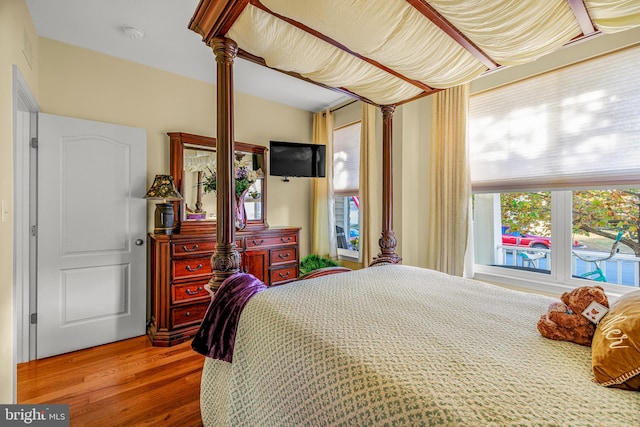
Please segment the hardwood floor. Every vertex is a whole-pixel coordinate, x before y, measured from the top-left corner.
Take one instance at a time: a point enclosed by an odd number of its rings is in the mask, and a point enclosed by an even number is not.
[[[199,404],[200,380],[204,357],[194,352],[190,346],[190,341],[167,348],[151,346],[146,336],[136,338],[18,365],[17,403],[65,403],[70,405],[70,426],[100,426],[119,427],[144,425],[189,427],[202,426]]]

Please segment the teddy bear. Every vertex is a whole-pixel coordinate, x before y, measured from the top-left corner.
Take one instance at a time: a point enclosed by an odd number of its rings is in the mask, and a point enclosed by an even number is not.
[[[590,320],[582,314],[589,305],[594,301],[607,308],[609,307],[608,299],[602,286],[585,286],[576,288],[569,292],[562,293],[561,302],[555,302],[550,305],[546,313],[541,316],[537,324],[537,328],[542,336],[554,340],[573,342],[585,346],[591,346],[592,339],[596,328],[596,322],[603,316],[598,316],[598,307],[590,311],[594,321]]]

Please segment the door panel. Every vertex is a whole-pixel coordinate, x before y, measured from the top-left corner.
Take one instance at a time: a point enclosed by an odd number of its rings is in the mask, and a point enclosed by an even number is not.
[[[130,251],[129,242],[127,238],[127,217],[131,208],[130,181],[131,149],[127,144],[107,138],[92,136],[81,136],[77,137],[64,137],[62,159],[61,186],[63,202],[62,223],[63,250],[65,256],[75,254],[102,256],[111,251],[124,252]]]
[[[91,321],[97,319],[111,318],[125,315],[130,312],[129,302],[131,290],[128,266],[124,265],[64,270],[62,274],[62,323],[63,327],[71,325],[75,322]]]
[[[146,202],[143,198],[146,188],[146,130],[45,114],[39,114],[38,211],[37,357],[40,358],[145,334],[146,302],[146,247],[133,242],[146,242]]]

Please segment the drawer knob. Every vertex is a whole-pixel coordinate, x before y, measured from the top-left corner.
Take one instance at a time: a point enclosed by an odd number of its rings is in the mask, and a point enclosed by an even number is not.
[[[187,288],[185,292],[189,295],[196,295],[200,293],[201,290],[202,292],[202,287],[199,286],[195,291],[191,291],[191,290]]]
[[[186,266],[186,270],[188,270],[190,272],[194,272],[199,270],[202,269],[203,265],[202,264],[198,264],[195,268],[188,265]]]
[[[185,315],[185,317],[188,317],[192,314],[190,312],[186,312]]]
[[[282,254],[282,253],[277,256],[281,259],[285,259],[289,257],[290,255],[290,253],[286,253]]]
[[[194,244],[194,246],[190,249],[185,245],[182,246],[182,250],[185,252],[191,252],[195,251],[199,248],[198,244]]]
[[[281,242],[284,243],[288,243],[293,239],[290,237],[286,237],[288,238],[281,237]]]
[[[258,241],[254,239],[252,241],[255,246],[259,246],[265,241],[262,239]]]
[[[288,270],[286,273],[279,273],[279,276],[284,279],[285,278],[289,277],[290,273]]]

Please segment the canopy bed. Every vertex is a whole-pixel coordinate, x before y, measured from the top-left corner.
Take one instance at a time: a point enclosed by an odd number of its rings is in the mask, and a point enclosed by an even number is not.
[[[640,394],[605,388],[592,382],[590,349],[541,338],[535,329],[536,320],[553,299],[516,292],[423,269],[401,266],[392,225],[392,122],[395,107],[505,67],[525,63],[583,39],[640,26],[640,3],[624,0],[553,0],[529,2],[499,1],[398,0],[310,1],[268,0],[201,0],[189,25],[215,53],[217,68],[217,133],[218,211],[216,251],[211,261],[214,267],[213,291],[241,275],[236,248],[233,205],[234,100],[233,63],[237,56],[346,94],[380,108],[383,120],[383,185],[380,251],[369,269],[308,279],[264,291],[258,287],[244,296],[237,331],[233,329],[233,359],[207,357],[203,374],[201,408],[206,425],[599,425],[637,425],[640,420]],[[198,333],[206,336],[206,320]],[[638,375],[633,369],[624,375]]]

